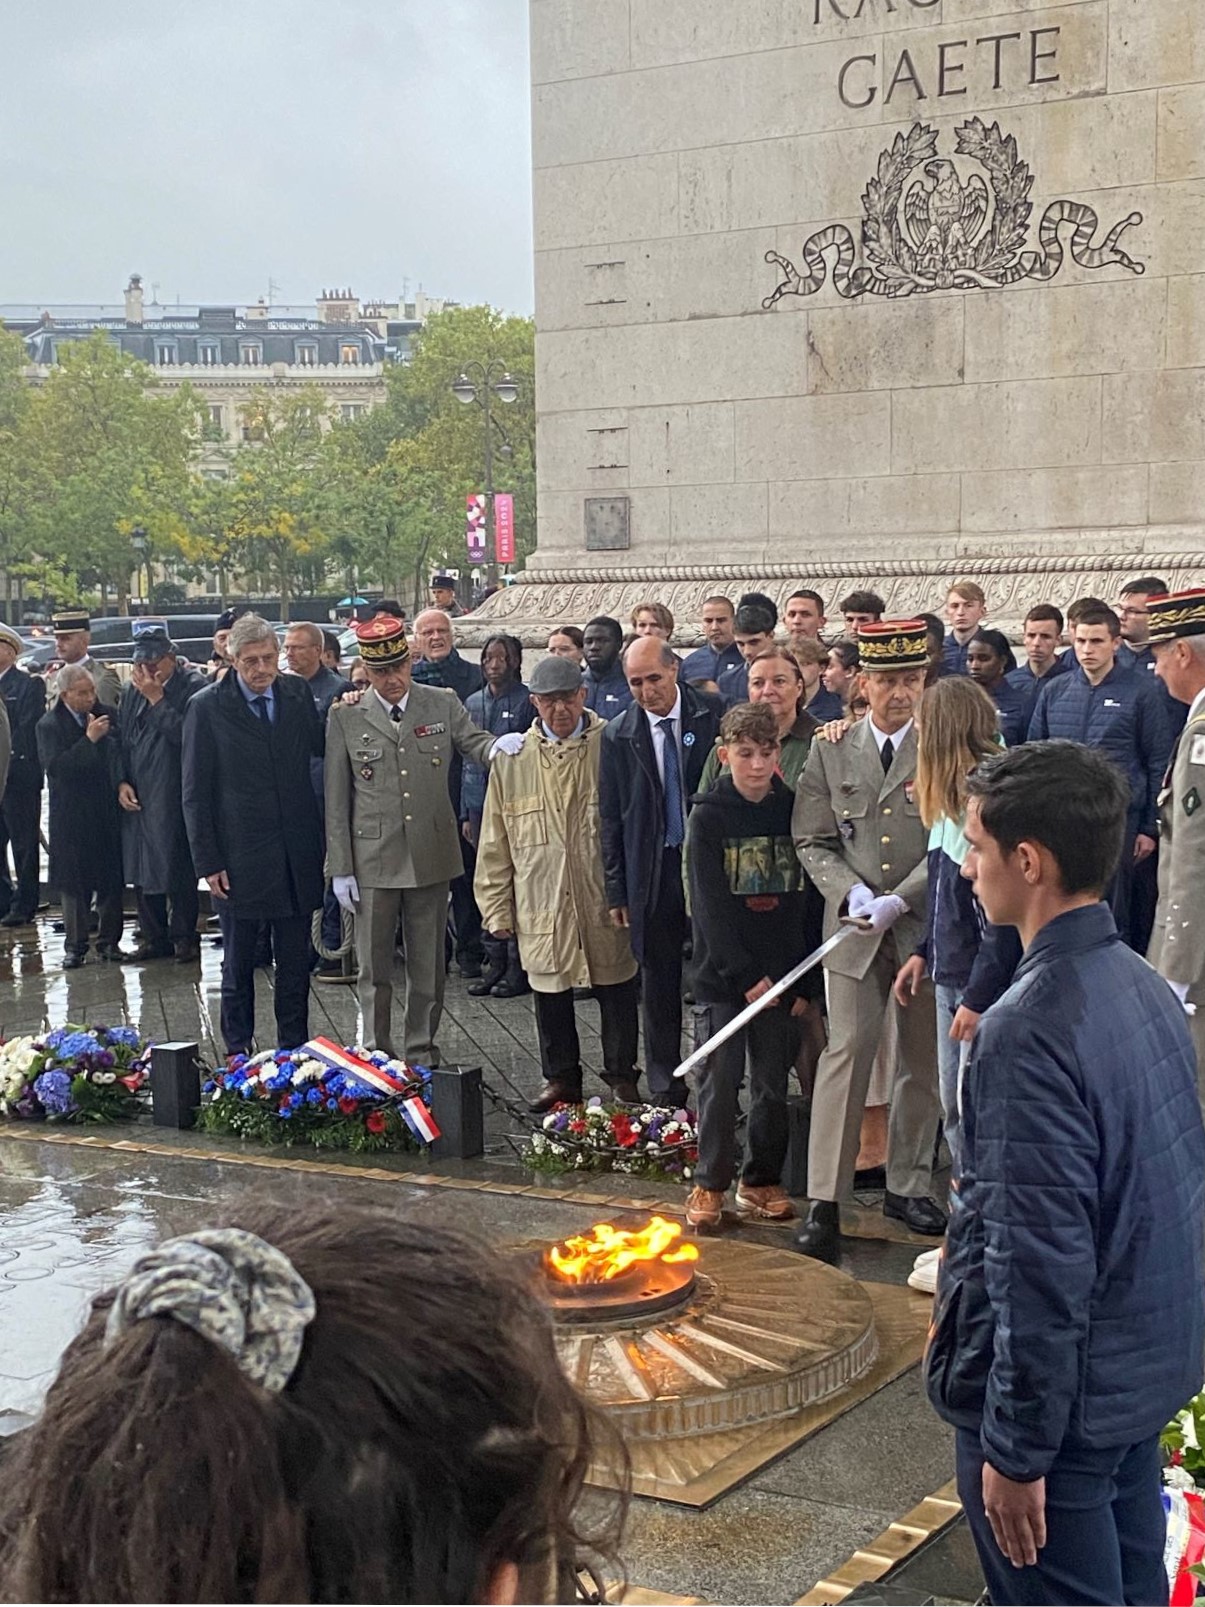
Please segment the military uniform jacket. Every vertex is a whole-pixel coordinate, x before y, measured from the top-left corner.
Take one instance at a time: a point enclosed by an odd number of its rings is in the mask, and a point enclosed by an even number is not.
[[[448,770],[455,754],[484,765],[497,738],[475,727],[453,691],[412,683],[402,720],[395,724],[374,691],[368,690],[358,705],[333,704],[328,718],[325,772],[328,877],[354,875],[363,888],[400,888],[434,885],[463,874],[459,830],[448,792]]]
[[[10,762],[7,774],[6,787],[13,790],[40,791],[42,783],[42,772],[35,730],[46,709],[45,683],[39,678],[31,676],[14,665],[0,677],[0,696],[5,706],[10,732]]]
[[[798,784],[792,827],[799,859],[825,899],[825,938],[835,934],[848,894],[860,882],[877,894],[895,893],[909,908],[892,929],[901,961],[910,955],[923,934],[927,895],[927,833],[913,795],[917,750],[915,726],[908,732],[885,776],[869,719],[862,720],[838,743],[815,740]],[[886,934],[848,937],[826,960],[826,969],[856,979],[866,975]]]
[[[1205,982],[1205,701],[1200,702],[1182,731],[1160,799],[1158,886],[1159,896],[1155,926],[1148,959],[1169,982],[1199,986]]]

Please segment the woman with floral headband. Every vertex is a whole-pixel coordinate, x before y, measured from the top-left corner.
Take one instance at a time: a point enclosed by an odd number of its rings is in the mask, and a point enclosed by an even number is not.
[[[84,1332],[70,1345],[41,1417],[10,1449],[0,1498],[0,1596],[13,1602],[535,1602],[571,1599],[575,1549],[584,1542],[612,1558],[624,1506],[620,1496],[605,1504],[596,1533],[583,1537],[575,1510],[594,1455],[626,1462],[606,1423],[572,1390],[557,1361],[550,1320],[515,1264],[452,1233],[380,1212],[342,1208],[337,1212],[248,1213],[241,1228],[202,1229],[143,1254],[121,1286],[97,1299]]]

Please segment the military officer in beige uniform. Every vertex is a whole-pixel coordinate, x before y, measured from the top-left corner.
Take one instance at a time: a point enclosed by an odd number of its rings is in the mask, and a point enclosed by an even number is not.
[[[402,622],[384,615],[356,628],[361,657],[371,685],[357,705],[335,701],[328,716],[325,763],[327,872],[340,903],[354,913],[365,1046],[394,1054],[391,1013],[397,925],[400,913],[405,949],[406,985],[404,1055],[409,1062],[431,1066],[440,1064],[435,1041],[442,1013],[445,978],[445,932],[450,878],[462,873],[458,828],[449,798],[446,772],[454,750],[479,764],[487,764],[497,739],[474,726],[453,691],[411,683],[410,653]]]
[[[56,658],[47,669],[46,678],[47,708],[53,707],[58,698],[58,671],[69,664],[78,665],[91,673],[97,689],[98,701],[114,708],[120,699],[122,684],[112,666],[94,659],[89,652],[91,619],[85,610],[69,610],[52,615],[52,630],[55,637]]]
[[[892,997],[893,970],[911,956],[922,933],[927,895],[927,834],[913,795],[917,749],[914,715],[924,689],[927,654],[924,622],[904,621],[861,626],[857,633],[869,714],[838,742],[814,742],[798,786],[792,829],[801,863],[826,900],[825,936],[835,934],[845,913],[871,923],[871,930],[850,935],[828,957],[829,1042],[817,1068],[812,1104],[808,1172],[811,1206],[795,1241],[801,1251],[831,1262],[839,1251],[839,1204],[852,1187],[860,1127],[872,1070],[888,1012],[899,1010]],[[907,1010],[898,1012],[899,1060],[892,1093],[884,1212],[920,1233],[943,1234],[946,1217],[928,1196],[939,1113],[935,1002],[929,982]]]
[[[1190,1027],[1197,1054],[1199,1091],[1205,1102],[1205,588],[1149,598],[1147,605],[1156,672],[1172,696],[1190,705],[1187,720],[1171,758],[1160,798],[1158,906],[1148,958],[1191,1012]]]

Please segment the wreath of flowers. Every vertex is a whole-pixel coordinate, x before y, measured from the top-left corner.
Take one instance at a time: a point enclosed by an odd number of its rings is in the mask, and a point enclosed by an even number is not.
[[[12,1039],[0,1045],[0,1114],[15,1120],[45,1120],[57,1122],[106,1122],[133,1118],[143,1106],[142,1092],[148,1080],[151,1045],[135,1028],[67,1025],[39,1037],[30,1035]]]
[[[684,1107],[671,1112],[657,1106],[635,1106],[605,1102],[596,1096],[584,1104],[558,1105],[544,1117],[542,1125],[531,1133],[523,1153],[524,1162],[533,1169],[550,1172],[588,1171],[620,1173],[664,1181],[691,1182],[698,1159],[697,1119]]]
[[[320,1149],[342,1149],[355,1152],[418,1151],[423,1147],[413,1133],[403,1112],[404,1101],[417,1096],[429,1105],[429,1073],[377,1051],[355,1048],[347,1050],[407,1085],[405,1094],[383,1095],[352,1075],[310,1056],[304,1049],[234,1056],[225,1067],[213,1071],[203,1085],[199,1125],[208,1132],[234,1135],[264,1144],[293,1145],[306,1142]]]

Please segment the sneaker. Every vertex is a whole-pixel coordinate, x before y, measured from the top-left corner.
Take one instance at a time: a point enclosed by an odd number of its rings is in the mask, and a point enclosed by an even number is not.
[[[709,1233],[717,1231],[722,1224],[724,1195],[722,1191],[708,1189],[696,1186],[692,1190],[686,1204],[685,1215],[688,1225],[699,1233]]]
[[[934,1248],[920,1253],[915,1259],[913,1267],[918,1268],[936,1263],[941,1253],[940,1248]]]
[[[747,1185],[742,1182],[736,1186],[736,1208],[742,1214],[767,1220],[782,1221],[793,1219],[796,1214],[792,1201],[783,1188],[777,1185],[757,1187]]]
[[[918,1263],[907,1278],[907,1284],[910,1288],[929,1295],[935,1294],[936,1290],[939,1261],[938,1253],[934,1253],[933,1260]]]

